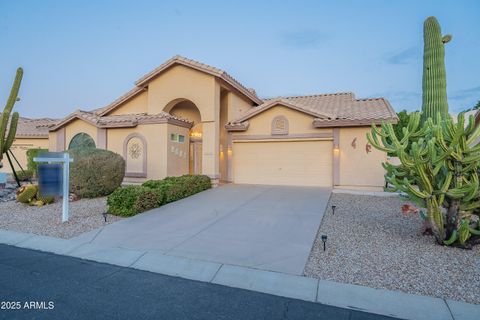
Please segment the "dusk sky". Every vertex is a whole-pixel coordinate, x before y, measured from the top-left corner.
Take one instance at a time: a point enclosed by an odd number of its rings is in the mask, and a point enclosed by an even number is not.
[[[435,15],[442,26],[442,34],[453,34],[453,40],[446,45],[447,88],[451,113],[473,107],[480,97],[480,1],[237,1],[43,1],[0,0],[0,104],[5,104],[17,67],[22,66],[25,72],[20,94],[21,100],[15,107],[22,116],[60,118],[78,109],[88,110],[104,106],[132,88],[136,80],[174,55],[179,54],[225,70],[247,87],[253,87],[261,98],[288,95],[303,95],[351,91],[359,98],[386,97],[396,110],[421,108],[423,22],[428,16]]]

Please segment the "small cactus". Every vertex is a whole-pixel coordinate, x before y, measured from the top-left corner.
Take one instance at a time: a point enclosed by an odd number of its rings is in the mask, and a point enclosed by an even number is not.
[[[29,204],[36,196],[38,191],[38,185],[29,184],[19,188],[16,194],[16,198],[18,202]]]
[[[18,202],[30,205],[31,206],[42,206],[46,204],[50,204],[54,202],[54,197],[50,196],[42,196],[37,185],[32,184],[28,184],[23,186],[19,188],[16,194],[16,198]]]
[[[49,204],[54,202],[54,197],[52,196],[42,196],[40,192],[40,190],[38,190],[36,197],[36,199],[43,202],[43,204]]]

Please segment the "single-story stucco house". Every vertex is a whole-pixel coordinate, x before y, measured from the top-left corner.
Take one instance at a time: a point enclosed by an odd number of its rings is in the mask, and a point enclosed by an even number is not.
[[[368,144],[366,137],[372,123],[379,124],[383,121],[397,122],[398,117],[385,98],[357,99],[353,93],[340,93],[260,99],[253,90],[245,87],[224,71],[180,56],[175,56],[138,80],[133,89],[103,108],[90,111],[77,110],[63,119],[21,119],[13,152],[23,159],[22,151],[34,147],[48,147],[50,151],[63,151],[75,145],[89,145],[110,150],[122,155],[126,161],[126,183],[186,174],[207,174],[215,182],[258,184],[340,187],[383,187],[384,173],[381,163],[386,160],[386,154],[375,149]]]

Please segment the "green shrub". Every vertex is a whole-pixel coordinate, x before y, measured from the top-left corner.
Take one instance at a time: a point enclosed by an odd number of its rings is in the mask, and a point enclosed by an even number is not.
[[[32,179],[33,177],[33,172],[31,170],[27,169],[28,170],[20,171],[16,171],[17,176],[20,181],[28,181]]]
[[[91,198],[109,195],[120,186],[123,180],[125,172],[125,161],[121,156],[108,150],[88,148],[76,148],[68,151],[74,160],[70,167],[70,191],[80,197]]]
[[[211,188],[211,181],[209,177],[204,175],[186,175],[178,177],[168,177],[162,180],[150,180],[144,183],[142,186],[157,189],[161,189],[165,193],[164,200],[165,203],[168,203],[179,200],[205,190]]]
[[[26,151],[27,161],[27,169],[31,171],[33,176],[37,176],[38,165],[39,163],[33,161],[34,158],[39,156],[42,153],[48,152],[48,149],[37,148],[33,148]]]
[[[129,186],[121,187],[117,188],[114,192],[109,195],[107,199],[108,209],[108,213],[120,216],[132,216],[136,214],[134,207],[137,202],[137,200],[141,194],[147,191],[150,191],[151,189],[140,186],[130,185]]]
[[[171,202],[176,201],[207,189],[211,188],[211,182],[209,177],[200,175],[185,175],[180,177],[168,177],[162,180],[150,180],[139,186],[131,186],[121,187],[115,190],[112,194],[108,196],[107,203],[109,207],[108,212],[115,215],[126,216],[131,216],[136,214],[142,212],[159,207],[164,204]]]
[[[135,213],[139,213],[153,209],[159,207],[164,204],[165,194],[162,189],[154,189],[144,188],[147,190],[142,190],[139,194],[133,206],[133,210]]]

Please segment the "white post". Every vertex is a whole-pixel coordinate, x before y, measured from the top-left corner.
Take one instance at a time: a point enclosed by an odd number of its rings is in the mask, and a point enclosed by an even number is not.
[[[68,221],[69,217],[69,168],[70,162],[69,155],[66,151],[64,154],[63,171],[63,196],[62,217],[62,222],[64,222]]]

